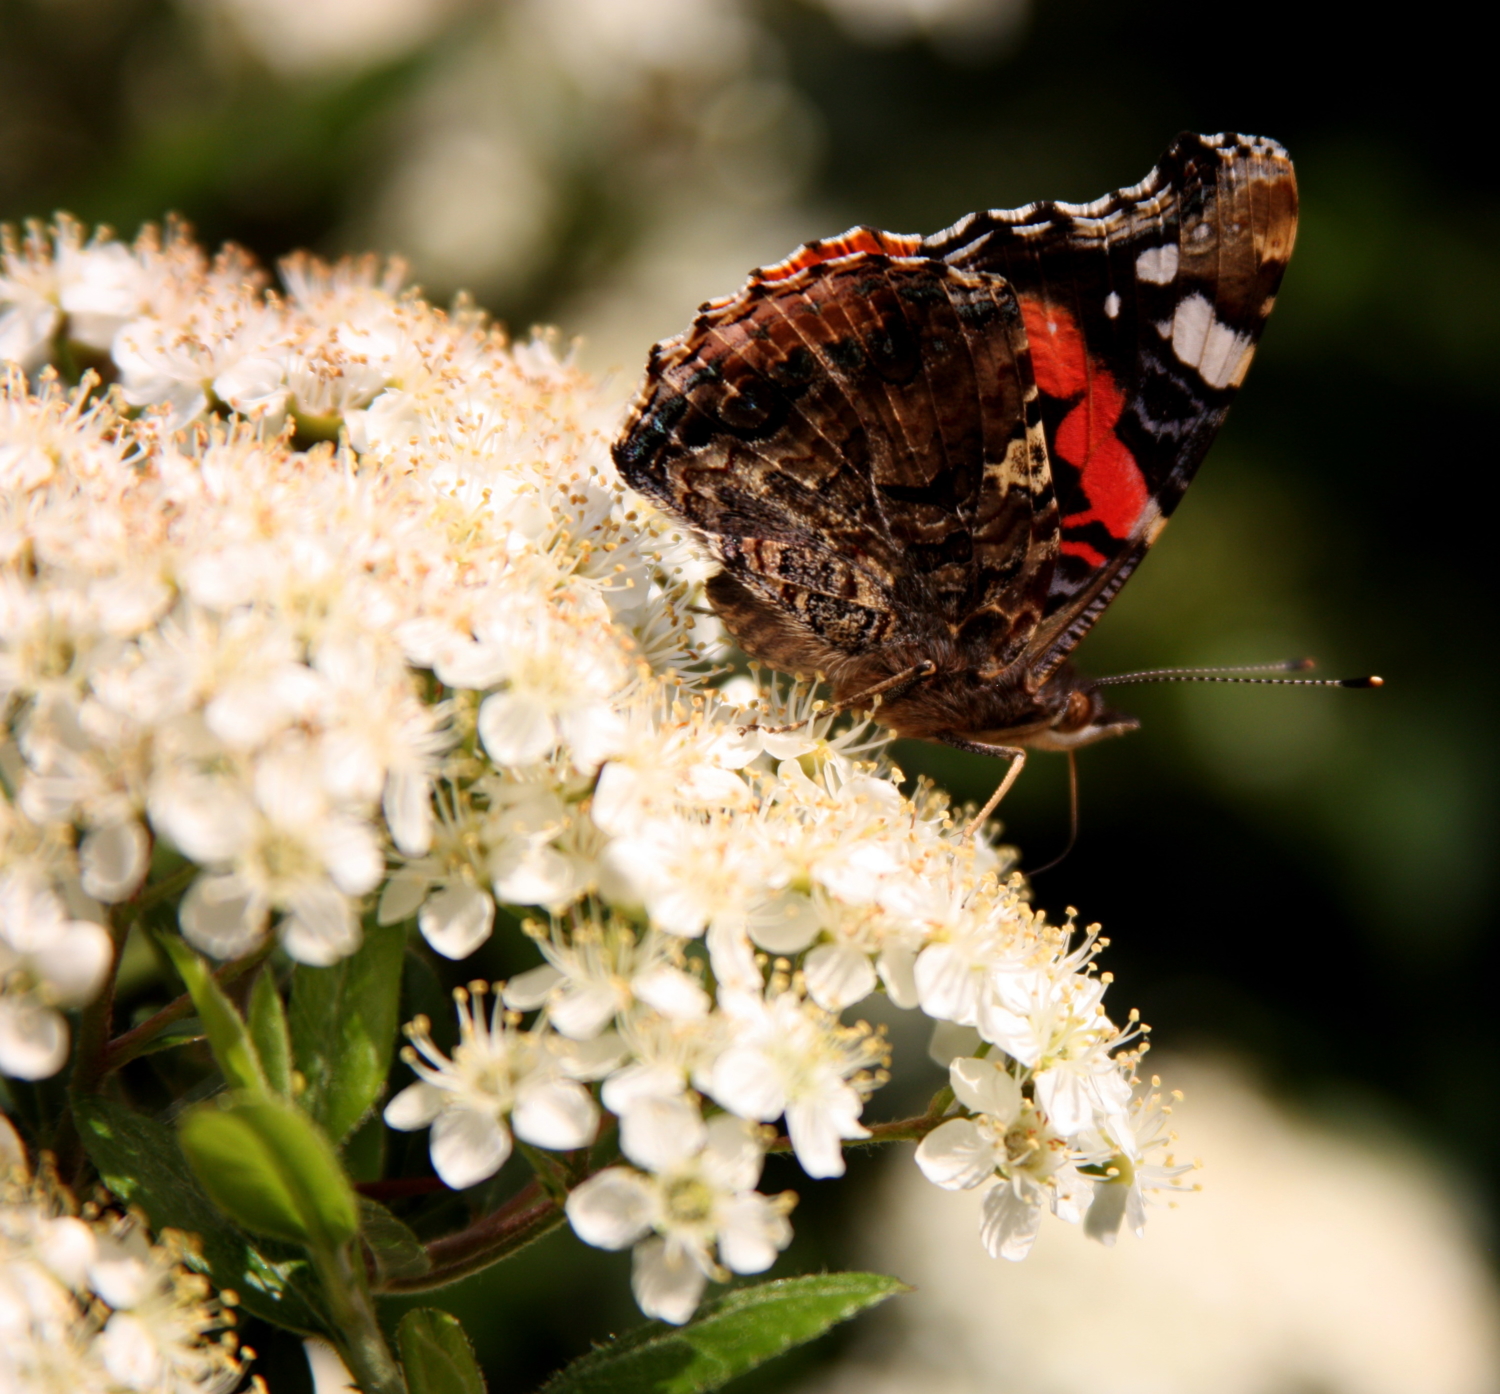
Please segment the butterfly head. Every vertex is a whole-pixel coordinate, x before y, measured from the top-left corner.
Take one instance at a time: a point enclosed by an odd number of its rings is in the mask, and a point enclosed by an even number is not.
[[[1080,677],[1068,667],[1053,682],[1061,681],[1060,698],[1053,721],[1024,742],[1034,748],[1057,751],[1074,750],[1107,738],[1124,734],[1139,728],[1139,718],[1111,709],[1098,688]]]

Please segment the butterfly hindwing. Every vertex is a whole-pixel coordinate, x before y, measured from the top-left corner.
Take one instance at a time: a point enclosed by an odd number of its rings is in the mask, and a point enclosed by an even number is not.
[[[724,565],[711,596],[743,642],[752,627],[761,656],[795,667],[831,669],[876,647],[947,641],[1008,662],[1022,652],[1041,618],[1056,552],[1056,514],[1020,306],[1003,278],[921,257],[894,257],[872,243],[823,258],[803,249],[803,262],[755,274],[740,295],[706,305],[687,333],[656,347],[645,388],[615,458],[629,482],[695,527]]]

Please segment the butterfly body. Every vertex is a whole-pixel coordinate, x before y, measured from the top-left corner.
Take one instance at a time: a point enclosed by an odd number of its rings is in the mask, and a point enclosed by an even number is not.
[[[1068,655],[1161,532],[1242,381],[1291,249],[1296,219],[1295,178],[1281,147],[1256,137],[1182,136],[1143,183],[1084,206],[1049,203],[972,215],[927,239],[857,228],[753,273],[739,294],[705,305],[687,332],[653,347],[645,385],[613,455],[626,480],[684,523],[722,564],[706,588],[709,600],[746,652],[786,671],[825,674],[843,705],[879,694],[878,717],[898,734],[968,745],[1069,749],[1134,727],[1071,669]]]

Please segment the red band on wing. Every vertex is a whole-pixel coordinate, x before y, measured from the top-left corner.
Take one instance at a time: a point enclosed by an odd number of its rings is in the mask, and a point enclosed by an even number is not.
[[[1041,393],[1067,401],[1085,391],[1089,378],[1086,345],[1075,320],[1066,310],[1029,297],[1021,297],[1019,302],[1028,337],[1035,379]]]
[[[1114,432],[1124,406],[1124,396],[1107,370],[1089,362],[1085,342],[1074,318],[1064,309],[1025,297],[1021,301],[1038,389],[1050,397],[1066,400],[1083,395],[1059,426],[1054,444],[1058,456],[1080,470],[1080,486],[1091,507],[1061,519],[1065,529],[1099,521],[1113,537],[1128,537],[1149,500],[1149,492],[1136,460]],[[1063,542],[1061,551],[1097,565],[1106,560],[1088,544]]]
[[[1082,560],[1092,568],[1102,567],[1106,562],[1107,558],[1091,545],[1080,541],[1063,540],[1060,545],[1060,552],[1064,555],[1073,556]]]

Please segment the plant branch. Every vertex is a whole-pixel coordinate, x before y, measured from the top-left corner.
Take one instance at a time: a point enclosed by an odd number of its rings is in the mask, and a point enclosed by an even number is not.
[[[382,1294],[417,1293],[445,1286],[500,1261],[561,1225],[565,1219],[561,1201],[566,1197],[548,1194],[560,1185],[556,1174],[533,1180],[506,1203],[460,1231],[432,1241],[425,1246],[431,1266],[427,1272],[409,1277],[389,1279],[376,1289]],[[899,1141],[919,1141],[946,1119],[945,1112],[931,1110],[922,1115],[872,1125],[869,1137],[847,1141],[845,1146],[867,1146]],[[769,1151],[790,1152],[791,1141],[783,1135],[770,1144]],[[383,1183],[365,1183],[357,1188],[367,1194]],[[425,1189],[428,1178],[417,1179]]]
[[[926,1114],[870,1125],[869,1136],[844,1140],[844,1148],[873,1146],[902,1141],[919,1142],[949,1117],[946,1113],[930,1111]],[[793,1150],[790,1138],[783,1134],[774,1139],[766,1148],[769,1153],[787,1153]]]
[[[103,1053],[99,1077],[109,1074],[143,1054],[158,1035],[168,1027],[191,1015],[194,1009],[191,997],[185,993],[140,1024],[111,1041]],[[250,954],[222,965],[212,974],[220,986],[226,986],[260,965],[272,953],[276,942],[274,936],[268,936],[266,942]]]
[[[543,1192],[541,1184],[534,1180],[499,1208],[459,1232],[436,1239],[425,1246],[432,1266],[427,1273],[388,1281],[377,1290],[383,1293],[418,1293],[447,1285],[500,1261],[561,1225],[565,1217],[561,1208]]]
[[[333,1251],[314,1246],[307,1249],[338,1337],[339,1351],[363,1394],[407,1394],[407,1386],[383,1336],[364,1277],[362,1264],[354,1263],[348,1243]]]
[[[450,1189],[435,1175],[422,1177],[396,1178],[353,1183],[355,1191],[359,1194],[381,1203],[444,1191]]]
[[[70,1092],[76,1095],[93,1093],[106,1072],[105,1066],[115,999],[115,984],[123,943],[130,925],[111,913],[105,925],[111,940],[111,958],[106,978],[96,998],[83,1009],[80,1015],[74,1066],[70,1080]]]

